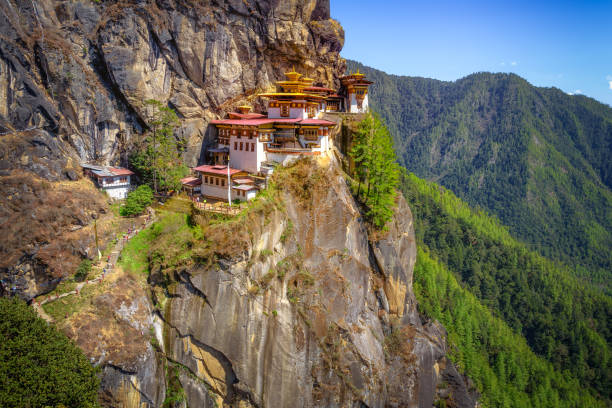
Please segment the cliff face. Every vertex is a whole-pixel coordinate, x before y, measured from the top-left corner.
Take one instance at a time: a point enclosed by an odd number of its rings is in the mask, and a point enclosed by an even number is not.
[[[186,140],[185,162],[191,166],[197,163],[206,144],[207,123],[235,106],[252,98],[256,92],[268,88],[291,66],[326,84],[332,84],[344,66],[338,54],[343,44],[343,29],[329,17],[329,1],[257,1],[253,0],[199,1],[164,0],[154,1],[73,1],[7,0],[0,3],[0,177],[22,177],[28,185],[79,178],[79,162],[88,161],[126,165],[128,153],[141,139],[149,118],[144,101],[152,98],[171,105],[179,113],[182,124],[176,135]],[[52,228],[47,222],[32,229],[21,217],[49,204],[39,191],[11,186],[3,181],[0,226],[4,237],[20,232],[20,246],[0,245],[0,274],[6,283],[0,287],[0,293],[13,287],[27,300],[54,287],[51,281],[74,269],[51,273],[48,260],[36,254],[49,249],[58,256],[52,246],[54,241],[64,241],[66,253],[75,258],[84,251],[82,243],[68,236],[73,223],[69,214],[56,219]],[[81,198],[74,202],[86,214],[80,218],[83,223],[91,223],[91,214],[99,211],[103,197],[90,188],[91,199]]]
[[[180,388],[189,406],[280,407],[431,407],[444,379],[453,394],[464,397],[463,406],[473,406],[462,379],[446,360],[445,332],[440,325],[421,323],[412,289],[412,274],[416,253],[411,213],[403,198],[399,199],[396,213],[387,235],[372,242],[357,207],[334,161],[330,164],[299,163],[289,170],[291,175],[282,179],[282,207],[252,218],[231,236],[223,236],[232,250],[221,249],[213,263],[202,260],[162,272],[154,266],[150,281],[156,294],[162,285],[170,292],[163,302],[157,296],[157,358],[150,354],[150,345],[141,354],[140,368],[122,368],[119,359],[105,373],[105,394],[122,403],[139,395],[135,402],[158,406],[163,398]],[[159,376],[157,382],[146,384],[146,373],[159,369],[159,361],[177,368],[172,379]],[[194,245],[194,254],[207,243]],[[216,234],[207,230],[212,241]]]
[[[122,1],[98,2],[30,1],[9,0],[0,4],[0,133],[38,129],[37,134],[58,141],[58,149],[71,158],[107,163],[125,160],[123,155],[149,121],[144,101],[153,98],[174,106],[184,121],[178,133],[188,141],[187,164],[196,164],[207,122],[242,100],[267,87],[292,65],[316,79],[332,85],[343,67],[338,55],[343,43],[343,31],[338,23],[330,19],[328,1],[274,1],[234,0],[209,2],[201,1]],[[50,176],[61,176],[62,164],[50,169]]]

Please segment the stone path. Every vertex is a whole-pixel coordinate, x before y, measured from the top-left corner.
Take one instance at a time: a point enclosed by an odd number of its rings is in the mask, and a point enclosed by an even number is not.
[[[86,285],[92,285],[101,283],[105,277],[116,272],[115,266],[123,248],[126,243],[143,229],[148,227],[153,221],[155,217],[150,217],[146,223],[141,228],[133,230],[130,234],[124,234],[115,245],[115,246],[107,258],[106,266],[94,266],[94,268],[101,269],[101,273],[93,279],[78,283],[75,289],[64,293],[51,296],[47,296],[41,301],[34,299],[31,304],[41,318],[50,323],[53,322],[53,318],[46,313],[43,308],[42,305],[73,295],[78,295]],[[100,264],[104,264],[101,260]]]

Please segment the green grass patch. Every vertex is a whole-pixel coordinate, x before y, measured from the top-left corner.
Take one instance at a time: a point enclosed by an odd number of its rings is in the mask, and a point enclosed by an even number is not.
[[[121,254],[119,265],[127,272],[140,277],[148,275],[152,263],[165,268],[174,267],[191,259],[191,250],[195,242],[203,239],[202,231],[200,227],[191,223],[190,218],[187,214],[165,211],[159,211],[159,220],[147,228],[141,231],[126,244]]]
[[[45,312],[54,319],[55,322],[59,325],[67,318],[73,314],[81,311],[91,305],[91,300],[100,290],[100,285],[104,285],[104,283],[96,284],[85,285],[79,293],[78,295],[74,294],[42,305]]]

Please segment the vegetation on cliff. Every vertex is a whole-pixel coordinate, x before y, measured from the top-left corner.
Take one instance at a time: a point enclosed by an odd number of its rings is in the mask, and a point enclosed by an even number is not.
[[[446,82],[423,78],[395,76],[349,61],[348,68],[353,71],[358,68],[374,82],[369,93],[371,105],[385,121],[394,139],[400,163],[411,172],[449,188],[472,206],[485,208],[509,227],[512,234],[546,257],[574,266],[582,277],[609,287],[612,268],[612,190],[612,109],[585,96],[570,96],[557,89],[535,87],[516,75],[480,73],[471,75],[454,82]]]
[[[355,166],[354,176],[357,182],[355,195],[358,201],[366,206],[366,215],[377,228],[384,229],[386,224],[392,217],[399,177],[399,170],[390,133],[378,115],[373,113],[367,113],[359,123],[353,136],[351,155]]]
[[[60,332],[38,317],[33,309],[23,302],[16,299],[0,298],[0,380],[0,406],[8,408],[13,407],[57,407],[61,406],[72,407],[96,407],[98,388],[100,382],[96,375],[96,370],[89,362],[81,350]]]
[[[184,140],[175,138],[174,131],[180,124],[176,111],[154,99],[150,99],[144,102],[152,110],[151,119],[149,123],[150,131],[138,146],[138,150],[134,151],[130,157],[130,163],[137,171],[142,180],[151,185],[155,194],[159,191],[180,190],[181,184],[181,178],[188,174],[188,169],[183,162],[182,155],[185,148]]]
[[[147,185],[142,185],[129,193],[126,200],[124,204],[120,209],[120,214],[123,216],[133,216],[142,214],[147,207],[152,204],[154,198],[153,194],[153,190]]]
[[[536,372],[558,385],[557,396],[549,401],[568,400],[567,386],[573,388],[574,378],[580,381],[580,388],[589,389],[609,400],[612,387],[611,328],[612,299],[587,283],[582,282],[561,266],[542,257],[515,240],[501,224],[481,211],[474,211],[451,192],[442,187],[409,174],[403,179],[402,190],[414,214],[417,241],[422,250],[415,272],[420,305],[427,314],[442,321],[451,334],[451,340],[459,347],[455,354],[465,369],[495,401],[513,400],[513,392],[526,392],[533,405],[546,391],[524,379]],[[514,343],[521,335],[526,341],[525,345],[551,364],[537,363],[538,369],[516,365],[524,353],[524,365],[531,358],[519,341],[510,352],[500,355],[499,344]],[[485,368],[493,373],[496,382],[486,382]],[[494,334],[503,319],[504,334]],[[565,380],[553,379],[553,371],[561,374]],[[485,359],[479,354],[484,352],[489,356]],[[591,406],[587,402],[573,405]],[[499,320],[494,325],[492,316]]]

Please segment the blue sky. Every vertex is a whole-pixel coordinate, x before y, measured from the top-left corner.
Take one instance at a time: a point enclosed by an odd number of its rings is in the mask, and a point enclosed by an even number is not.
[[[513,72],[523,77],[536,86],[554,86],[568,93],[581,93],[612,106],[612,1],[512,1],[423,1],[419,2],[392,0],[331,0],[331,16],[340,21],[345,30],[345,45],[341,55],[392,74],[429,77],[444,80],[455,80],[477,71],[502,72]]]

